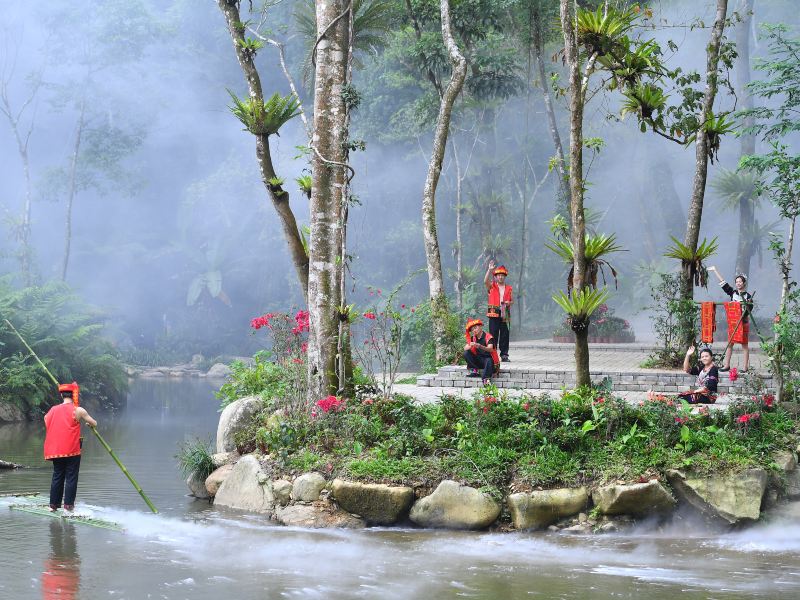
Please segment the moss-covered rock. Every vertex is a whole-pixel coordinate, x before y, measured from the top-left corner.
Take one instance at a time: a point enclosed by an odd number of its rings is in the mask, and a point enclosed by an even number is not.
[[[713,520],[733,525],[759,520],[761,506],[768,478],[765,469],[750,469],[739,473],[724,475],[700,475],[674,470],[668,472],[669,480],[679,498],[686,503]]]
[[[501,506],[488,495],[468,486],[463,486],[453,480],[443,480],[432,494],[417,501],[412,507],[410,513],[410,519],[415,523],[424,527],[455,529],[484,529],[496,521],[500,514]]]
[[[336,478],[333,482],[333,495],[339,506],[348,511],[360,515],[370,524],[388,525],[398,522],[407,515],[414,499],[414,492],[411,487],[351,482]]]
[[[645,516],[668,513],[674,508],[676,501],[669,492],[656,479],[645,483],[622,485],[613,484],[599,487],[592,494],[592,498],[600,513],[608,515],[624,515]]]
[[[578,514],[588,503],[589,496],[585,487],[579,488],[565,488],[549,490],[535,491],[528,493],[518,493],[510,495],[507,500],[508,505],[514,527],[518,529],[543,529],[562,518]]]

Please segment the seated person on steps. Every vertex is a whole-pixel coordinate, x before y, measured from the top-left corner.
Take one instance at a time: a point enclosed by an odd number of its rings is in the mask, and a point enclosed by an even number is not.
[[[482,330],[483,322],[479,319],[472,319],[467,322],[465,330],[466,344],[464,348],[464,356],[469,372],[467,377],[481,377],[484,384],[488,382],[494,373],[499,362],[492,335]]]
[[[685,372],[696,376],[695,386],[691,390],[677,395],[679,398],[686,401],[691,404],[699,404],[697,403],[710,404],[715,403],[717,398],[718,370],[714,363],[713,355],[710,349],[704,348],[699,352],[700,363],[690,367],[690,361],[692,356],[695,352],[695,348],[693,344],[687,351],[683,364],[683,369]]]

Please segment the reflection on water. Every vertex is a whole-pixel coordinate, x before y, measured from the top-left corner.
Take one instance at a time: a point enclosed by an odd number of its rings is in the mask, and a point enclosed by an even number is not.
[[[800,504],[786,505],[769,523],[735,533],[714,536],[691,524],[677,524],[668,531],[591,537],[535,534],[481,534],[403,529],[373,529],[362,531],[314,531],[277,527],[259,517],[219,509],[186,496],[187,490],[173,460],[180,441],[194,437],[212,440],[219,413],[210,385],[202,381],[174,382],[139,381],[132,387],[128,410],[114,420],[100,419],[101,430],[162,513],[154,516],[93,437],[87,437],[78,496],[79,509],[124,525],[124,534],[7,510],[8,499],[0,498],[0,599],[77,598],[237,599],[308,598],[473,598],[491,600],[502,598],[647,598],[651,600],[695,599],[800,598]],[[51,469],[41,458],[42,428],[37,424],[29,427],[0,428],[0,456],[35,468],[0,474],[0,492],[37,489],[46,494]]]
[[[52,520],[49,525],[50,537],[50,553],[45,561],[41,579],[42,600],[55,600],[59,599],[72,600],[77,599],[80,585],[80,557],[77,550],[77,545],[74,527],[71,523]]]

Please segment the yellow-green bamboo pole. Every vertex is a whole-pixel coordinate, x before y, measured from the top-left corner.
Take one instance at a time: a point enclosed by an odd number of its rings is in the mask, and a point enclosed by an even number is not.
[[[153,513],[158,513],[157,509],[146,495],[138,483],[119,459],[111,448],[96,429],[95,427],[90,426],[90,428],[103,446],[107,451],[144,500]],[[11,328],[54,383],[57,387],[59,385],[58,381],[22,336],[8,319],[3,319]]]

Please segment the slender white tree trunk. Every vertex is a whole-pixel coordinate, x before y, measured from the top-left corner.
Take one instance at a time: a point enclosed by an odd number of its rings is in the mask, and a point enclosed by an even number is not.
[[[66,211],[65,226],[65,246],[62,267],[62,272],[61,277],[62,281],[66,281],[71,249],[72,227],[72,214],[74,201],[77,191],[77,172],[83,131],[85,126],[85,119],[86,99],[84,95],[81,101],[80,111],[70,167],[70,177]]]
[[[696,155],[692,194],[687,217],[687,226],[684,244],[694,252],[697,250],[700,232],[705,190],[707,181],[709,155],[708,151],[708,138],[704,128],[707,121],[713,117],[713,106],[718,88],[718,74],[719,52],[727,14],[727,0],[717,0],[716,16],[707,48],[707,60],[706,83],[701,114],[699,120],[700,125],[696,137]],[[681,274],[681,296],[683,300],[692,301],[694,288],[689,268],[683,268]],[[686,326],[687,338],[684,342],[687,347],[694,341],[694,332]]]
[[[457,45],[452,33],[449,6],[449,0],[440,0],[442,33],[452,68],[451,76],[441,98],[430,159],[423,193],[422,210],[423,228],[435,348],[437,361],[443,362],[452,357],[446,357],[446,317],[448,310],[444,284],[439,243],[436,229],[435,196],[448,136],[453,106],[463,87],[467,71],[467,61]]]
[[[308,308],[310,315],[310,327],[308,351],[309,386],[309,402],[337,391],[336,361],[341,306],[340,281],[342,231],[343,197],[347,181],[347,112],[342,93],[347,80],[350,45],[349,38],[349,20],[350,2],[343,0],[316,0],[317,42],[315,48],[314,110],[312,170],[313,183],[310,205],[311,231],[309,246]]]
[[[579,293],[585,286],[585,277],[586,271],[585,248],[584,186],[582,164],[583,135],[582,131],[585,94],[585,87],[581,73],[579,51],[575,26],[575,17],[572,7],[572,0],[560,0],[560,14],[565,46],[565,55],[568,71],[570,133],[569,158],[569,200],[572,242],[574,248],[573,271],[573,291]],[[576,387],[591,385],[589,367],[588,334],[588,326],[574,328],[575,338]]]

